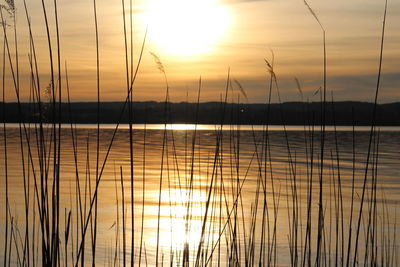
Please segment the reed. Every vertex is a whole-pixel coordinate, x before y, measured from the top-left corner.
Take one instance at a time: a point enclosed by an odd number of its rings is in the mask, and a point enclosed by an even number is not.
[[[3,48],[2,73],[2,97],[3,105],[2,103],[3,115],[3,123],[4,157],[4,166],[5,188],[5,226],[4,249],[4,259],[3,263],[5,267],[7,265],[8,243],[9,216],[8,215],[9,199],[8,186],[9,188],[8,177],[7,142],[7,129],[5,121],[5,104],[6,100],[5,95],[5,80],[6,72],[5,74],[6,69],[5,62],[6,58],[5,47],[6,46],[4,37]]]
[[[366,162],[364,179],[360,205],[358,220],[356,233],[355,244],[355,253],[353,263],[353,267],[355,266],[357,258],[358,240],[361,225],[361,221],[364,205],[364,199],[365,197],[367,180],[370,161],[371,152],[373,140],[373,135],[375,130],[376,116],[376,109],[378,98],[379,91],[380,87],[381,76],[383,57],[384,42],[386,25],[387,5],[387,0],[385,0],[385,6],[382,27],[381,41],[380,50],[379,64],[378,69],[377,81],[374,100],[374,107],[372,116],[370,133],[369,137],[368,150]]]
[[[28,7],[24,0],[24,10],[29,33],[29,77],[30,111],[37,114],[37,122],[31,125],[25,119],[22,108],[19,54],[14,2],[10,1],[0,8],[3,32],[2,80],[3,146],[2,161],[5,192],[3,266],[81,266],[102,264],[117,266],[225,266],[351,266],[396,266],[398,262],[397,229],[396,217],[390,214],[399,207],[387,202],[380,181],[382,133],[376,128],[377,105],[381,82],[387,10],[387,0],[385,4],[374,107],[364,160],[354,122],[351,134],[351,149],[343,148],[337,123],[333,93],[331,104],[327,100],[327,49],[326,32],[316,13],[305,0],[306,7],[321,28],[323,55],[323,85],[319,91],[321,105],[319,114],[313,113],[297,78],[295,82],[301,98],[305,115],[301,131],[290,132],[284,112],[274,54],[264,61],[267,67],[266,78],[265,120],[261,131],[252,126],[245,132],[239,125],[243,124],[242,105],[248,104],[246,88],[228,72],[216,116],[221,119],[214,131],[200,132],[199,119],[203,79],[199,78],[197,91],[194,129],[183,132],[167,128],[172,123],[171,94],[166,68],[156,53],[150,53],[165,83],[164,126],[160,132],[149,130],[146,124],[142,130],[134,130],[133,95],[146,43],[146,32],[138,55],[134,54],[133,1],[122,1],[123,34],[126,78],[126,95],[115,127],[105,134],[109,139],[101,139],[101,69],[97,4],[93,1],[96,61],[97,122],[94,130],[82,130],[75,125],[71,104],[70,85],[67,62],[62,70],[62,32],[58,19],[58,0],[53,0],[54,11],[50,12],[45,1],[41,0],[49,59],[50,81],[46,91],[42,85],[35,40],[32,30]],[[17,133],[17,146],[21,153],[18,159],[23,195],[23,214],[13,207],[10,192],[10,146],[10,133]],[[11,76],[18,106],[19,125],[14,129],[6,123],[6,78]],[[115,203],[111,214],[116,217],[107,232],[102,230],[103,194],[101,187],[107,188],[111,179]],[[108,165],[121,137],[129,150],[126,162],[120,164],[119,173],[114,169],[114,176],[110,175]],[[281,133],[272,132],[270,125],[271,101],[275,92],[281,106],[279,115],[283,123]],[[64,161],[68,154],[62,147],[67,138],[71,144],[71,163]],[[70,182],[69,203],[64,203],[63,190]],[[184,238],[181,244],[176,228],[182,221]],[[128,116],[128,131],[120,130],[123,116]],[[333,131],[326,130],[329,110],[332,116]],[[154,234],[147,230],[150,217],[156,225]],[[61,169],[65,166],[71,167],[72,180]],[[67,114],[63,114],[63,94],[66,94]],[[9,15],[13,23],[11,37],[7,20]],[[111,233],[113,237],[104,244],[102,238]],[[61,124],[64,117],[68,118],[67,128]],[[170,243],[164,241],[165,235],[170,238]],[[54,25],[55,32],[52,36],[50,29]],[[151,236],[156,240],[149,246]],[[104,142],[107,149],[100,148]],[[129,19],[126,11],[129,4]]]

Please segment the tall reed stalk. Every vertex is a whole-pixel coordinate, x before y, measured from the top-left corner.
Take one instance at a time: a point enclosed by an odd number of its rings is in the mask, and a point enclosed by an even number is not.
[[[360,232],[362,215],[363,215],[364,202],[368,175],[370,160],[372,146],[373,136],[375,129],[377,108],[377,104],[380,86],[383,58],[384,45],[386,24],[387,6],[387,0],[385,0],[385,6],[382,25],[382,29],[380,49],[380,54],[379,59],[377,80],[374,101],[374,105],[371,123],[371,127],[369,137],[368,149],[365,169],[364,176],[363,186],[359,211],[357,227],[356,233],[354,254],[353,267],[355,266],[357,261],[358,247],[359,242],[358,241]]]
[[[2,84],[3,151],[2,156],[5,193],[3,265],[40,266],[94,266],[102,263],[115,266],[137,265],[204,266],[278,266],[282,264],[293,266],[397,266],[398,250],[396,243],[397,225],[381,185],[382,134],[377,128],[377,105],[381,82],[387,11],[388,5],[386,0],[382,27],[378,73],[365,165],[362,169],[361,189],[358,188],[359,165],[363,163],[361,156],[362,135],[356,134],[354,109],[350,148],[343,147],[333,95],[331,105],[327,101],[327,45],[325,29],[311,6],[303,0],[308,10],[320,26],[323,44],[323,85],[320,90],[320,105],[315,112],[297,80],[296,84],[301,96],[303,115],[302,131],[290,132],[275,68],[274,52],[271,60],[264,59],[267,68],[265,105],[263,126],[259,131],[252,125],[247,132],[239,125],[246,123],[248,102],[247,94],[241,83],[231,77],[230,68],[215,114],[220,120],[214,131],[201,132],[200,123],[203,80],[199,79],[193,114],[185,114],[185,118],[194,117],[194,128],[181,133],[169,128],[174,112],[171,102],[171,89],[163,63],[155,53],[151,53],[165,84],[163,128],[161,132],[152,132],[147,125],[147,105],[145,109],[146,123],[142,131],[134,129],[135,106],[133,95],[146,44],[147,28],[136,63],[134,51],[134,0],[122,1],[122,8],[126,96],[108,140],[102,140],[101,115],[100,41],[97,2],[93,0],[96,60],[96,125],[93,130],[83,130],[75,125],[67,62],[64,78],[61,65],[62,33],[57,0],[50,1],[54,10],[48,11],[48,1],[41,0],[46,36],[50,82],[44,91],[41,71],[27,3],[23,2],[29,37],[29,101],[27,109],[22,102],[23,88],[20,61],[21,49],[18,38],[14,1],[9,0],[0,9],[3,34]],[[126,162],[120,164],[119,175],[114,168],[115,213],[116,219],[106,232],[113,235],[102,248],[103,224],[102,201],[106,196],[99,193],[100,186],[109,183],[108,163],[113,156],[112,149],[120,142],[127,148]],[[15,92],[19,123],[15,129],[7,124],[7,78],[11,81]],[[11,167],[19,163],[23,209],[22,217],[12,206],[15,180]],[[279,117],[282,123],[281,133],[271,130],[272,102],[274,88],[279,102]],[[156,223],[154,244],[148,244],[148,222],[153,217]],[[135,200],[135,195],[141,198],[141,222],[135,224]],[[121,123],[126,116],[128,120],[127,135],[120,134]],[[64,203],[63,194],[69,180],[69,203]],[[184,226],[178,233],[184,235],[182,244],[177,242],[179,222]],[[17,162],[12,161],[14,145],[18,151]],[[330,114],[332,115],[332,131],[327,130]],[[64,144],[68,139],[72,148],[64,151]],[[154,154],[159,155],[160,162],[155,164]],[[165,235],[171,239],[168,244],[162,240]],[[155,170],[159,174],[152,187]],[[155,209],[152,215],[147,208],[152,205]],[[141,149],[141,162],[135,158]],[[105,151],[100,148],[103,142],[107,142]],[[155,195],[147,195],[153,187]],[[70,174],[61,168],[70,167]],[[13,25],[7,25],[9,15]],[[61,124],[68,120],[67,129]],[[67,163],[69,152],[72,164]],[[140,233],[134,230],[140,224]],[[127,140],[118,140],[123,135]]]

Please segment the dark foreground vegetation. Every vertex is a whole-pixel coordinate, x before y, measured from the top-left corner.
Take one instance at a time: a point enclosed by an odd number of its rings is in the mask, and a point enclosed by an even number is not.
[[[197,104],[170,104],[167,75],[159,58],[153,55],[158,68],[165,77],[165,104],[132,102],[142,52],[134,63],[132,39],[132,0],[129,12],[125,12],[125,1],[122,0],[125,49],[127,78],[126,99],[124,103],[101,103],[101,84],[96,0],[92,1],[96,31],[97,102],[89,104],[62,104],[63,92],[69,94],[67,68],[62,69],[57,0],[53,0],[53,10],[42,0],[48,44],[50,76],[49,103],[43,101],[44,86],[37,65],[36,40],[31,30],[29,10],[25,7],[19,18],[25,17],[29,30],[30,88],[21,88],[18,56],[27,52],[18,50],[16,31],[14,1],[7,1],[0,8],[3,32],[2,61],[3,92],[2,96],[2,183],[5,189],[3,211],[1,253],[3,266],[86,266],[90,265],[129,266],[138,265],[149,266],[279,266],[285,259],[288,266],[398,266],[398,247],[396,237],[396,221],[389,216],[391,210],[385,201],[378,201],[380,195],[379,162],[379,125],[399,125],[399,104],[378,105],[383,55],[386,9],[384,13],[376,89],[373,104],[340,103],[331,106],[328,99],[325,29],[309,5],[304,3],[321,28],[323,55],[323,84],[319,90],[321,102],[312,104],[292,103],[271,105],[271,95],[279,90],[273,59],[265,59],[269,79],[267,88],[268,98],[265,105],[232,105],[227,103],[232,81],[228,72],[222,102],[200,104],[202,87],[199,81]],[[199,186],[196,181],[200,159],[197,154],[202,148],[195,128],[185,144],[185,171],[178,168],[173,132],[162,130],[161,139],[158,191],[153,201],[156,208],[157,231],[151,234],[144,231],[143,217],[138,221],[134,217],[135,194],[142,198],[141,206],[145,212],[147,142],[145,129],[141,137],[142,155],[133,150],[134,138],[132,123],[143,122],[143,118],[148,118],[147,122],[169,123],[174,122],[233,124],[266,124],[261,138],[253,140],[252,165],[241,166],[240,131],[231,130],[227,136],[222,130],[215,130],[213,151],[209,153],[209,168],[202,170],[208,184],[201,184],[206,198],[199,204],[192,197]],[[172,188],[165,186],[171,175],[183,171],[185,177],[179,187],[186,197],[183,201],[185,226],[185,235],[190,238],[194,219],[200,220],[199,241],[193,245],[188,242],[179,245],[162,246],[162,193]],[[351,173],[345,177],[335,128],[333,135],[327,135],[325,126],[329,124],[370,125],[362,161],[357,156],[356,146],[359,136],[352,132],[352,157],[346,167]],[[117,199],[113,210],[116,214],[115,234],[107,248],[101,250],[97,239],[105,233],[98,230],[102,186],[109,178],[115,182],[116,195],[121,196],[122,202]],[[111,175],[105,171],[119,127],[122,122],[130,123],[125,145],[129,147],[129,172],[124,174],[122,166]],[[283,124],[285,140],[283,167],[285,173],[275,173],[276,164],[270,155],[269,124]],[[81,157],[89,158],[89,148],[79,149],[76,122],[93,122],[97,124],[96,133],[91,138],[95,143],[93,165],[81,165]],[[305,170],[299,174],[297,153],[288,137],[285,126],[289,124],[304,124]],[[21,177],[11,177],[16,162],[9,162],[9,134],[12,130],[6,122],[19,122],[16,135],[21,154]],[[63,131],[68,130],[74,161],[70,167],[76,173],[71,183],[66,184],[65,175],[61,170],[64,165]],[[258,174],[253,177],[256,181],[249,210],[244,208],[242,188],[247,181],[250,167]],[[23,210],[19,212],[15,209],[9,190],[14,179],[20,179],[23,185],[22,202]],[[17,100],[17,104],[5,104],[5,79],[12,79]],[[100,146],[100,123],[116,123],[105,146]],[[73,188],[72,207],[61,200],[60,193],[65,185]],[[30,104],[21,103],[20,92],[28,89],[33,98]],[[144,242],[146,234],[157,237],[152,245]],[[134,163],[142,169],[142,178],[134,174]],[[143,190],[136,192],[134,185],[138,181],[143,183]],[[347,191],[342,184],[344,178],[351,181]],[[336,146],[328,152],[327,139]],[[194,214],[196,205],[200,205],[200,214]],[[70,127],[64,128],[60,125],[67,122]],[[286,236],[286,240],[278,240],[278,236]],[[278,246],[285,246],[283,254]],[[229,176],[223,171],[228,166]],[[286,216],[279,217],[283,210]],[[57,30],[51,33],[49,28]]]

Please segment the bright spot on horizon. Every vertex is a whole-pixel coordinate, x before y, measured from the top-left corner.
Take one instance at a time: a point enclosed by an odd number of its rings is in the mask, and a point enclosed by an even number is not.
[[[149,29],[149,40],[162,51],[175,56],[192,56],[204,53],[210,51],[227,30],[229,23],[229,16],[227,8],[221,5],[218,5],[217,0],[152,0],[148,7],[145,16],[145,22]]]

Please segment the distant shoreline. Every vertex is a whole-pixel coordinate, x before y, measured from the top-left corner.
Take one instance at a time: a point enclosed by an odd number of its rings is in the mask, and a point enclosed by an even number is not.
[[[218,125],[222,124],[255,125],[321,125],[321,102],[308,103],[302,102],[288,102],[280,104],[239,104],[227,103],[225,107],[220,102],[210,102],[198,103],[168,103],[167,110],[164,102],[133,102],[133,124],[162,124],[166,122],[172,124],[213,124]],[[354,126],[370,126],[372,121],[373,103],[363,102],[342,101],[342,102],[326,102],[326,125]],[[21,103],[22,120],[17,103],[5,103],[5,114],[3,114],[3,103],[0,102],[0,119],[6,123],[31,122],[40,122],[49,123],[53,121],[53,114],[58,114],[58,107],[54,113],[51,105],[47,103],[42,103],[42,115],[39,117],[38,104]],[[61,103],[61,123],[67,123],[90,124],[97,123],[97,102],[74,102],[69,105],[65,103]],[[101,102],[100,107],[100,124],[129,123],[128,110],[121,114],[124,102]],[[400,102],[378,104],[375,125],[380,126],[400,126]]]

